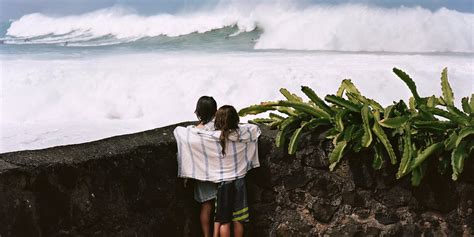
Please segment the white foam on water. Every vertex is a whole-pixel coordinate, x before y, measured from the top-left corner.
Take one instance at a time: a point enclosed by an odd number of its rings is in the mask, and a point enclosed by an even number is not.
[[[39,148],[90,141],[116,135],[135,132],[184,121],[195,120],[193,112],[196,101],[201,95],[212,95],[220,105],[233,104],[237,109],[264,101],[282,99],[278,91],[282,86],[300,94],[300,85],[309,85],[321,96],[335,93],[342,79],[350,77],[363,94],[387,105],[396,100],[410,98],[409,89],[390,71],[394,66],[403,69],[416,81],[421,96],[440,95],[440,71],[447,65],[451,85],[458,103],[462,96],[470,96],[473,92],[474,64],[471,56],[455,55],[354,54],[310,52],[259,52],[223,53],[162,52],[143,54],[126,54],[77,58],[59,58],[10,55],[1,57],[1,95],[0,124],[1,137],[0,152]]]
[[[250,6],[232,1],[228,4],[219,4],[211,9],[173,14],[141,15],[119,7],[108,8],[80,15],[60,16],[50,16],[39,13],[28,14],[13,22],[7,32],[8,36],[18,40],[8,40],[4,42],[23,44],[36,42],[35,37],[46,37],[40,43],[58,43],[57,35],[61,42],[75,40],[61,35],[77,34],[79,38],[85,34],[97,38],[112,36],[119,43],[139,40],[145,37],[166,36],[173,37],[206,32],[231,26],[237,26],[240,32],[252,31],[257,27],[263,31],[255,46],[256,49],[324,50],[366,52],[474,52],[473,27],[474,13],[463,13],[443,8],[434,12],[420,7],[384,8],[351,4],[332,6],[313,5],[299,8],[297,4],[275,4],[261,3]]]

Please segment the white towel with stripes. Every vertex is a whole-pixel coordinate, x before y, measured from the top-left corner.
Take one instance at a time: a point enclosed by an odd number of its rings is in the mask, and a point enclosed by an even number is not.
[[[196,128],[195,126],[181,127],[175,127],[174,134],[178,147],[178,177],[191,178],[203,181],[220,182],[234,180],[245,176],[250,169],[260,166],[258,155],[258,138],[261,132],[258,126],[251,124],[239,124],[238,134],[232,132],[226,144],[226,155],[222,156],[222,149],[219,141],[220,131],[212,131]]]

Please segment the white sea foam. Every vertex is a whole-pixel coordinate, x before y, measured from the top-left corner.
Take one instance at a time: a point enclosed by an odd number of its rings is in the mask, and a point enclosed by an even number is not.
[[[272,5],[265,1],[255,4],[243,4],[238,1],[224,1],[231,4],[219,4],[212,9],[172,14],[140,15],[126,9],[114,7],[80,15],[50,16],[38,13],[26,15],[12,23],[5,39],[0,39],[5,44],[27,44],[19,46],[2,45],[6,54],[0,54],[0,152],[39,148],[90,141],[115,135],[134,132],[194,119],[193,113],[196,100],[202,95],[213,95],[220,105],[232,104],[239,108],[264,101],[281,99],[278,90],[282,86],[299,93],[300,85],[309,85],[320,95],[335,93],[342,78],[351,78],[364,94],[388,106],[393,100],[406,99],[410,96],[409,89],[390,71],[395,65],[414,77],[421,95],[440,94],[439,74],[443,67],[448,66],[450,80],[458,103],[461,97],[473,94],[474,72],[473,58],[474,42],[472,29],[474,14],[442,9],[434,12],[419,7],[390,9],[356,5],[321,6],[315,5],[301,7],[287,1]],[[139,53],[165,38],[173,42],[190,36],[185,42],[199,48],[199,44],[214,37],[224,38],[223,32],[232,38],[215,42],[259,49],[292,49],[304,51],[236,51],[230,46],[214,53],[201,50],[168,50],[174,47],[179,48],[180,44],[147,53]],[[103,46],[138,41],[129,47],[101,47],[88,50],[88,46]],[[308,50],[339,51],[364,51],[379,52],[370,54],[356,53],[305,51]],[[146,37],[167,36],[148,41],[145,47],[136,47]],[[51,46],[44,47],[40,44],[54,44],[85,47],[80,49]],[[458,52],[462,53],[416,54],[412,52]],[[210,37],[197,37],[191,33],[206,34]],[[252,43],[234,41],[252,39]],[[396,54],[385,54],[381,51],[399,52]],[[208,32],[221,29],[216,35]]]
[[[55,58],[40,56],[2,55],[1,60],[1,143],[0,152],[41,148],[57,145],[84,142],[115,135],[129,133],[194,119],[193,113],[196,100],[202,95],[213,95],[220,105],[232,104],[239,108],[262,101],[282,99],[277,89],[284,87],[299,94],[300,85],[309,85],[321,96],[334,93],[342,79],[351,77],[363,94],[387,105],[394,100],[407,99],[410,95],[409,89],[390,71],[395,65],[413,76],[421,95],[440,94],[440,72],[446,65],[449,69],[449,78],[458,103],[462,96],[467,96],[473,93],[474,68],[472,58],[468,56],[430,55],[354,54],[303,52],[207,53],[163,52],[161,53],[112,55],[77,58]]]
[[[343,51],[438,52],[474,52],[473,33],[474,13],[463,13],[443,8],[435,12],[419,7],[410,8],[404,7],[390,9],[357,5],[322,6],[314,5],[303,8],[286,4],[257,4],[249,8],[233,3],[234,4],[219,5],[215,8],[191,13],[161,14],[146,16],[136,14],[121,8],[110,8],[79,15],[54,17],[38,13],[26,15],[13,22],[7,33],[9,36],[23,38],[55,36],[67,34],[90,35],[97,38],[108,36],[114,37],[118,43],[138,39],[163,35],[171,37],[187,35],[193,33],[203,33],[230,26],[237,26],[240,32],[247,32],[259,27],[263,32],[255,45],[255,49],[329,50]],[[22,41],[6,41],[12,43]]]

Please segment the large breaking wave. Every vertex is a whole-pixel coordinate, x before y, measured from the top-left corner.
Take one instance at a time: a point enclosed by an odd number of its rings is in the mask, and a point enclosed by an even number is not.
[[[391,9],[358,5],[321,6],[317,5],[302,7],[261,4],[249,9],[235,5],[219,6],[209,10],[173,14],[141,15],[122,8],[113,7],[79,15],[61,16],[50,16],[38,13],[26,15],[11,23],[3,42],[7,44],[54,44],[72,46],[95,46],[136,42],[157,38],[161,40],[180,39],[199,34],[205,35],[217,31],[223,31],[223,33],[210,35],[206,40],[210,37],[231,38],[244,32],[258,32],[255,38],[247,37],[241,40],[251,40],[249,47],[256,49],[321,50],[383,52],[474,52],[472,26],[474,22],[474,14],[459,12],[443,8],[434,12],[420,7],[409,8],[405,7]]]

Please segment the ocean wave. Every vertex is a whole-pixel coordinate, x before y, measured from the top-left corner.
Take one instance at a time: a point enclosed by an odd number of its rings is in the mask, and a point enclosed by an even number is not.
[[[313,6],[302,7],[261,4],[248,9],[235,5],[219,6],[209,10],[174,14],[160,14],[147,16],[136,14],[121,8],[113,7],[79,15],[61,16],[50,16],[39,13],[28,14],[13,22],[7,31],[7,37],[1,40],[7,44],[62,44],[70,46],[93,46],[105,44],[99,39],[107,39],[106,45],[128,43],[156,37],[180,38],[196,34],[210,34],[214,31],[229,28],[237,28],[226,35],[213,33],[212,37],[226,38],[258,30],[257,39],[250,45],[255,49],[322,50],[346,51],[389,52],[474,52],[472,25],[474,21],[474,14],[459,12],[443,8],[434,12],[420,7],[407,8],[403,7],[391,9],[361,5]]]
[[[449,70],[449,79],[458,103],[462,97],[472,95],[474,72],[472,68],[472,58],[462,56],[367,54],[293,52],[231,53],[210,53],[190,52],[184,53],[164,52],[141,54],[117,54],[79,58],[50,58],[49,54],[38,58],[13,56],[2,58],[2,83],[0,123],[1,137],[0,152],[38,148],[89,141],[125,133],[135,132],[183,121],[195,120],[194,111],[195,102],[201,95],[211,95],[217,100],[219,105],[232,104],[238,109],[262,101],[272,101],[282,99],[279,89],[283,87],[304,97],[300,90],[300,85],[310,86],[321,96],[336,92],[342,78],[351,78],[362,93],[386,106],[401,99],[409,98],[411,94],[407,86],[390,71],[395,66],[404,70],[416,81],[418,92],[423,96],[441,93],[439,83],[440,71],[447,66]]]

